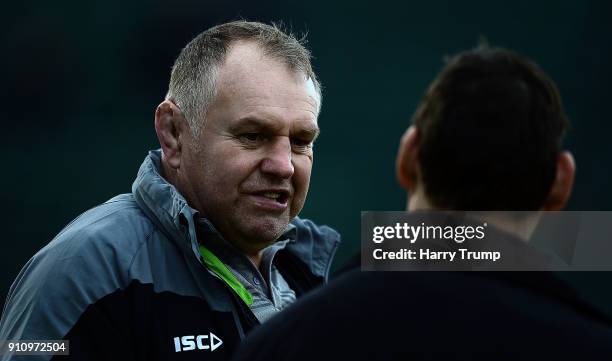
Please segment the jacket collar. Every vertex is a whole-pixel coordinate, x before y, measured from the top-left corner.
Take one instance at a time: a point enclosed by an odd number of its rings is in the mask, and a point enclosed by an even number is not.
[[[168,226],[175,223],[179,218],[179,214],[194,215],[198,212],[188,206],[187,202],[174,186],[169,183],[160,175],[159,170],[161,167],[161,150],[151,150],[138,171],[137,177],[132,186],[132,191],[137,199],[137,201],[154,213],[157,218]]]

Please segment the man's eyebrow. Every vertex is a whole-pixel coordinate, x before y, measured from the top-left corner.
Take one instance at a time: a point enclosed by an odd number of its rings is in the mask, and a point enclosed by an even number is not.
[[[318,127],[314,126],[315,127],[310,127],[299,129],[295,132],[295,136],[311,139],[313,142],[320,134],[320,130]]]
[[[283,124],[268,119],[250,116],[239,119],[229,126],[230,132],[237,132],[245,130],[252,130],[250,129],[258,130],[275,131],[281,128]],[[292,131],[292,136],[299,136],[312,139],[313,141],[320,135],[320,128],[315,124],[302,127],[298,125]]]
[[[239,131],[245,129],[251,129],[253,128],[258,129],[275,130],[281,127],[276,122],[263,118],[259,118],[251,116],[239,119],[229,126],[229,131]]]

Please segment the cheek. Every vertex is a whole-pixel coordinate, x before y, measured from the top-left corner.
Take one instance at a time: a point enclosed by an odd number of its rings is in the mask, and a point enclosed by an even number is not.
[[[260,158],[253,152],[242,151],[231,148],[221,152],[216,153],[215,156],[209,157],[209,167],[205,163],[203,166],[208,168],[208,177],[215,186],[216,197],[225,199],[227,201],[233,200],[242,190],[245,184],[252,183],[256,174]]]
[[[292,179],[293,187],[295,192],[293,202],[292,200],[290,215],[292,218],[298,215],[304,205],[309,186],[310,177],[312,166],[312,161],[307,158],[305,159],[300,159],[294,162],[294,174]]]
[[[299,194],[303,199],[308,190],[310,178],[312,167],[312,163],[311,159],[305,157],[303,158],[299,158],[294,160],[294,172],[293,181],[294,187],[296,191],[296,195]]]
[[[199,185],[208,198],[217,199],[221,198],[228,193],[230,186],[236,182],[234,158],[223,153],[210,151],[209,153],[203,154],[199,161],[199,171],[201,174],[198,179],[201,183]],[[213,148],[212,150],[217,150]]]

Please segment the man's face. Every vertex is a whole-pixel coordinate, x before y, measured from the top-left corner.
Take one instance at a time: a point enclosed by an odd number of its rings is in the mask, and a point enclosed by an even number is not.
[[[291,71],[283,63],[265,56],[256,44],[249,43],[238,43],[230,48],[225,63],[220,67],[217,82],[218,93],[207,114],[205,125],[199,137],[191,139],[184,148],[179,174],[190,195],[189,202],[214,224],[225,238],[245,252],[255,252],[276,240],[302,208],[307,194],[313,159],[312,144],[319,131],[317,125],[318,99],[313,83],[302,74]]]

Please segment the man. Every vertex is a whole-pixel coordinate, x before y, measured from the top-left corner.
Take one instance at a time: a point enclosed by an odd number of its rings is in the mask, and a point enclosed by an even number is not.
[[[155,128],[162,150],[151,151],[140,168],[130,194],[120,195],[80,216],[27,263],[10,290],[0,326],[0,340],[70,340],[70,359],[114,359],[167,360],[227,359],[238,343],[251,329],[327,279],[331,261],[339,242],[339,235],[331,229],[297,218],[306,198],[313,159],[313,143],[319,132],[317,119],[321,103],[321,90],[310,64],[310,54],[298,40],[275,27],[253,22],[238,21],[216,26],[198,35],[182,50],[173,67],[167,97],[155,111]]]
[[[307,296],[250,335],[234,360],[302,360],[327,359],[372,360],[504,359],[512,360],[609,359],[612,355],[612,320],[582,300],[573,289],[549,272],[361,272],[355,270],[344,274],[324,288]],[[535,64],[509,50],[482,47],[453,57],[430,86],[400,144],[397,160],[397,174],[400,184],[411,193],[406,207],[409,212],[428,210],[485,210],[524,211],[559,210],[563,208],[571,192],[575,170],[572,155],[561,148],[561,140],[566,127],[566,120],[556,86]],[[532,217],[517,217],[510,214],[497,213],[489,219],[496,229],[494,238],[499,236],[520,255],[529,255],[538,260],[548,260],[530,253],[523,239]]]

